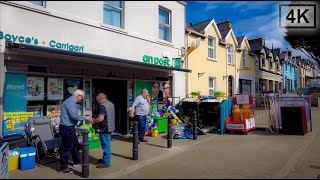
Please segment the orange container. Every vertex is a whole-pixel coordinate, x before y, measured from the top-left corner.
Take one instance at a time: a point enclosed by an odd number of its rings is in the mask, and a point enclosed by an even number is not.
[[[234,122],[240,122],[241,120],[241,113],[238,105],[234,105],[233,107],[232,114],[232,118]]]
[[[242,108],[242,117],[244,119],[242,120],[247,119],[251,117],[251,113],[250,106],[246,105],[245,104]]]

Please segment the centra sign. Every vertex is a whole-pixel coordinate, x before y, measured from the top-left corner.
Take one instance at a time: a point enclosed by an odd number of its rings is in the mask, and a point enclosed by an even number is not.
[[[150,56],[148,55],[144,55],[142,59],[143,59],[143,62],[148,63],[159,65],[168,66],[170,67],[170,59],[166,58],[162,58]]]

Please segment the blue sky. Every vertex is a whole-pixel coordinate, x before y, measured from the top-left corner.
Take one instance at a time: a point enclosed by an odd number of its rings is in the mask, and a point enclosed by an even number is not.
[[[187,1],[186,14],[186,21],[194,24],[211,18],[215,19],[216,23],[229,19],[232,23],[234,32],[236,36],[245,35],[249,38],[260,37],[264,37],[266,42],[266,46],[271,48],[272,44],[274,48],[278,48],[284,49],[288,48],[292,50],[295,55],[300,54],[304,56],[300,51],[291,49],[289,43],[284,40],[285,29],[279,27],[279,4],[289,4],[291,1]]]

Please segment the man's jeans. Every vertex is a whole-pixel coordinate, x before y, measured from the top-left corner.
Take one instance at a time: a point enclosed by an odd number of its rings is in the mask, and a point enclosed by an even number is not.
[[[59,132],[62,137],[62,143],[60,149],[60,167],[61,169],[65,169],[68,167],[68,163],[70,152],[72,155],[72,156],[74,163],[78,163],[80,162],[79,153],[79,145],[78,140],[75,133],[75,127],[71,127],[60,125],[59,128]]]
[[[144,140],[145,128],[146,123],[147,119],[147,117],[145,116],[136,115],[136,119],[138,122],[138,128],[139,126],[138,131],[139,133],[138,134],[140,142],[142,140]]]
[[[110,165],[111,159],[111,133],[99,133],[100,140],[103,152],[103,163],[106,165]]]

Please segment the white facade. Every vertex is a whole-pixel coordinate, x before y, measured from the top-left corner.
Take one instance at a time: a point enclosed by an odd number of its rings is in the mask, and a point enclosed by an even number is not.
[[[134,61],[143,62],[143,56],[148,55],[156,57],[160,57],[167,56],[169,59],[181,57],[181,50],[185,45],[184,35],[185,29],[185,3],[176,1],[124,1],[123,16],[123,29],[118,28],[103,24],[103,1],[85,1],[81,2],[67,1],[44,1],[44,7],[39,6],[26,1],[13,2],[13,1],[0,2],[0,31],[1,52],[5,51],[5,39],[18,43],[25,43],[34,45],[51,47],[56,48],[66,48],[72,45],[82,52],[125,59]],[[171,33],[171,42],[159,40],[159,6],[170,11]],[[185,97],[185,72],[181,72],[173,71],[173,96]],[[62,44],[66,44],[61,47]]]

